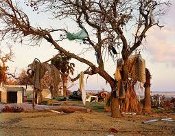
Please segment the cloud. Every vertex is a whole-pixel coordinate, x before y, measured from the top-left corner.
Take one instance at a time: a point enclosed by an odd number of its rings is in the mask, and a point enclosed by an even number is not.
[[[148,51],[149,51],[151,55],[152,61],[157,62],[161,62],[169,64],[173,64],[171,65],[175,66],[175,18],[173,17],[175,13],[175,3],[171,3],[173,4],[171,7],[171,8],[166,16],[164,16],[163,21],[165,25],[166,26],[161,29],[157,28],[152,29],[147,35],[147,43],[145,44],[148,44]]]
[[[175,67],[175,37],[174,39],[175,33],[175,28],[174,30],[172,29],[166,28],[161,30],[158,29],[154,29],[151,33],[150,31],[149,35],[147,39],[148,43],[148,50],[150,53],[152,57],[152,60],[158,62],[164,62],[173,64]]]

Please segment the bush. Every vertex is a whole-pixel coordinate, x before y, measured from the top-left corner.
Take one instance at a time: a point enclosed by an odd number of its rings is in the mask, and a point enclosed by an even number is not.
[[[22,107],[14,106],[13,107],[5,106],[2,110],[2,112],[23,112],[24,110]]]

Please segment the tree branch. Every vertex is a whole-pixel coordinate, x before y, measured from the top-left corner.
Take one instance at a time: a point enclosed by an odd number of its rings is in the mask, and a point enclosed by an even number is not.
[[[94,64],[87,60],[78,56],[73,53],[67,51],[57,44],[56,41],[54,41],[52,37],[48,32],[48,34],[43,36],[44,40],[45,39],[49,42],[53,44],[55,48],[61,52],[62,52],[67,56],[71,58],[73,58],[85,64],[86,64],[91,67],[91,69],[95,72],[93,73],[97,73],[101,76],[108,81],[109,84],[113,84],[113,80],[114,80],[107,72],[101,69],[100,69],[94,65]]]

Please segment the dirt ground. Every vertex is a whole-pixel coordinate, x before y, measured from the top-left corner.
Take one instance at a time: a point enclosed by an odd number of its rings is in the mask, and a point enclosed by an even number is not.
[[[91,111],[87,112],[77,111],[73,113],[62,113],[64,112],[58,113],[52,112],[49,110],[42,111],[30,111],[19,113],[0,113],[0,136],[118,136],[159,136],[175,136],[175,121],[164,121],[160,119],[165,118],[172,118],[172,120],[175,120],[175,113],[166,113],[147,115],[124,115],[123,117],[115,119],[110,117],[110,113],[102,112]],[[143,122],[150,119],[159,119],[158,121],[144,124]]]

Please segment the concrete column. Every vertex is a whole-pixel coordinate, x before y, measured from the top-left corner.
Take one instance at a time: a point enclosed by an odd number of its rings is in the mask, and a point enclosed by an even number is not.
[[[3,103],[7,103],[7,91],[3,90],[1,93],[1,102]]]
[[[17,94],[17,103],[22,103],[23,102],[23,98],[22,91],[18,91]]]

